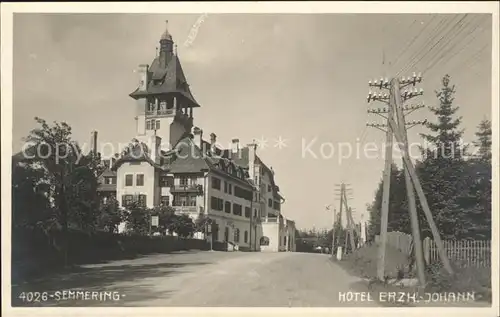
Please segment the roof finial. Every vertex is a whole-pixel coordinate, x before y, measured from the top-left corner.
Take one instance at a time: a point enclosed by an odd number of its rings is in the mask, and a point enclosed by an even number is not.
[[[163,34],[162,35],[161,39],[165,39],[172,40],[172,36],[170,34],[168,30],[168,20],[165,20],[166,24],[165,30]]]
[[[174,44],[174,53],[177,57],[178,54],[177,53],[177,44]]]
[[[156,47],[156,52],[155,57],[159,56],[158,55],[158,47]]]

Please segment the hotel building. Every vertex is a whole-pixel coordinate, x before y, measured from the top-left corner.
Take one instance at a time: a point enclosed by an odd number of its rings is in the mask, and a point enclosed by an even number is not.
[[[194,220],[202,214],[211,219],[216,225],[212,234],[205,236],[198,232],[199,238],[231,242],[243,249],[259,251],[295,251],[295,223],[282,215],[282,207],[285,201],[276,183],[274,170],[265,164],[257,154],[258,145],[253,143],[242,145],[238,139],[233,139],[230,148],[224,149],[217,144],[217,136],[212,132],[206,140],[202,129],[193,125],[194,111],[201,106],[195,99],[188,84],[169,32],[165,30],[160,40],[160,51],[150,65],[139,65],[140,84],[129,96],[137,101],[136,126],[136,135],[127,151],[108,160],[108,168],[100,177],[100,192],[103,197],[115,196],[122,208],[134,200],[149,208],[162,204],[171,206],[179,213],[187,214]],[[97,144],[97,132],[92,134],[92,143]],[[127,230],[122,223],[120,231]]]

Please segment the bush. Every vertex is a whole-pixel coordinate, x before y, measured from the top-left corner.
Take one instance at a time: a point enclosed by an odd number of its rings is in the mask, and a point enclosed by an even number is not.
[[[172,236],[151,236],[131,235],[127,236],[106,232],[87,233],[80,231],[70,230],[67,237],[68,241],[68,264],[72,265],[79,264],[93,263],[134,257],[140,255],[155,253],[166,253],[184,250],[209,250],[209,245],[206,240],[192,239],[185,239]],[[61,231],[53,231],[47,234],[41,230],[17,229],[12,232],[12,277],[13,283],[17,280],[23,280],[33,276],[46,274],[49,269],[61,269],[64,265],[63,251],[61,247],[63,237]]]
[[[476,300],[485,300],[491,302],[492,298],[491,281],[491,268],[487,267],[475,268],[477,267],[454,267],[454,276],[450,275],[442,266],[439,262],[428,266],[426,271],[427,279],[427,283],[426,290],[438,292],[474,292]]]

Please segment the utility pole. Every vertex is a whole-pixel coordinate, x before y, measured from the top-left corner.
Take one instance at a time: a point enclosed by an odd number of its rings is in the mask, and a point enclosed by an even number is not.
[[[354,251],[355,247],[353,231],[353,225],[354,223],[352,219],[352,211],[346,202],[350,199],[346,196],[352,190],[347,188],[347,184],[343,183],[340,186],[340,192],[338,192],[338,198],[340,198],[340,208],[339,221],[341,226],[341,222],[342,210],[345,210],[346,220],[346,228],[344,244],[344,250],[347,251],[347,247],[350,241],[352,251]],[[342,231],[339,231],[338,240],[339,242],[342,232]],[[340,185],[335,185],[338,186]]]
[[[421,82],[421,76],[414,73],[412,78],[402,79],[401,83],[396,77],[389,82],[386,78],[379,81],[369,82],[369,87],[376,87],[390,90],[390,96],[370,92],[368,96],[368,102],[375,100],[384,102],[388,105],[388,109],[367,110],[370,113],[376,113],[387,119],[387,124],[366,124],[369,126],[377,128],[385,132],[387,139],[383,191],[383,198],[379,254],[377,272],[377,277],[383,281],[385,273],[385,252],[387,241],[387,230],[390,183],[390,170],[392,162],[392,143],[393,135],[396,139],[399,147],[403,155],[403,168],[404,168],[410,215],[415,256],[417,263],[418,278],[421,285],[425,285],[424,265],[423,260],[422,243],[420,237],[414,192],[414,185],[426,217],[433,234],[434,239],[438,248],[439,254],[445,268],[450,274],[454,274],[445,252],[439,233],[435,224],[423,190],[408,152],[408,145],[406,124],[413,126],[424,123],[426,121],[406,123],[403,110],[410,110],[411,112],[425,106],[419,106],[403,107],[401,102],[423,94],[423,90],[406,90],[402,96],[401,92],[401,88]],[[393,119],[394,111],[396,111],[397,122]],[[386,131],[380,127],[387,127]],[[381,114],[388,114],[386,117]]]
[[[404,171],[406,188],[412,233],[414,248],[414,252],[416,263],[417,275],[420,285],[422,286],[426,284],[425,275],[425,266],[423,256],[423,250],[416,204],[415,192],[408,169],[407,164],[403,163],[403,169]],[[398,91],[395,95],[396,110],[399,128],[399,132],[402,134],[403,140],[403,150],[408,154],[409,149],[405,116],[403,112],[404,110],[402,104],[399,80],[396,86]],[[413,85],[422,80],[420,76],[413,81]],[[424,107],[423,105],[413,109],[415,110]],[[418,124],[423,124],[426,122],[418,122]]]
[[[344,190],[344,201],[346,213],[347,228],[346,235],[346,251],[347,249],[347,235],[349,235],[349,239],[351,246],[351,251],[353,252],[356,248],[354,240],[353,229],[354,222],[352,216],[352,210],[348,205],[347,203],[348,199],[347,194],[345,188]]]
[[[381,78],[379,82],[375,81],[375,83],[369,82],[369,86],[388,89],[390,87],[391,94],[390,97],[386,94],[374,94],[370,91],[368,98],[368,102],[375,101],[380,101],[388,104],[387,119],[387,123],[385,157],[385,161],[383,177],[383,192],[382,199],[381,222],[378,259],[377,268],[377,276],[380,280],[384,280],[385,274],[385,259],[387,239],[388,219],[389,210],[390,188],[392,161],[392,153],[393,133],[388,121],[393,117],[394,105],[394,98],[395,84],[394,80],[390,82],[386,79]],[[367,125],[379,128],[381,125],[373,126],[375,125]]]
[[[400,149],[403,153],[403,157],[404,161],[407,166],[408,171],[413,182],[420,202],[428,223],[433,235],[434,241],[438,249],[438,253],[442,262],[444,267],[450,275],[453,275],[453,270],[450,263],[445,251],[439,232],[435,223],[432,216],[432,212],[431,212],[421,184],[409,155],[402,147],[403,137],[399,130],[395,130],[395,137],[399,144]],[[397,128],[397,123],[393,120],[391,120],[390,125]]]
[[[344,197],[343,193],[345,189],[345,184],[343,183],[341,184],[340,184],[340,191],[339,196],[340,200],[339,205],[339,214],[338,216],[340,229],[338,233],[337,244],[340,244],[340,240],[342,232],[342,214],[344,202]],[[338,186],[339,186],[339,185],[335,185]]]
[[[333,212],[333,216],[332,233],[331,250],[330,252],[333,258],[334,253],[335,241],[335,234],[336,216],[336,210],[334,207]],[[331,211],[330,210],[331,205],[330,205],[326,207],[327,211]]]

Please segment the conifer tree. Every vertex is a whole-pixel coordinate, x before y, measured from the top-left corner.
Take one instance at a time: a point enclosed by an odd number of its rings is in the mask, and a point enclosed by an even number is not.
[[[492,203],[491,199],[492,195],[491,184],[492,175],[491,154],[491,122],[487,120],[483,120],[478,126],[478,130],[475,134],[478,140],[474,142],[478,149],[470,163],[467,175],[467,179],[469,183],[467,199],[464,199],[464,203],[467,203],[467,212],[470,225],[470,237],[476,239],[491,239],[491,209]]]
[[[419,177],[435,221],[443,239],[458,239],[467,236],[468,229],[467,218],[460,202],[461,196],[466,192],[467,182],[464,177],[467,168],[466,155],[467,147],[462,144],[461,139],[464,131],[460,127],[463,118],[455,116],[459,108],[453,105],[455,90],[455,86],[450,84],[450,76],[446,75],[442,80],[442,89],[436,93],[440,106],[430,108],[436,116],[438,121],[428,123],[427,126],[434,134],[421,134],[427,143],[423,150],[424,158],[418,168]],[[426,221],[420,221],[423,226],[424,236],[428,236],[429,230]],[[419,210],[421,219],[423,213]]]

